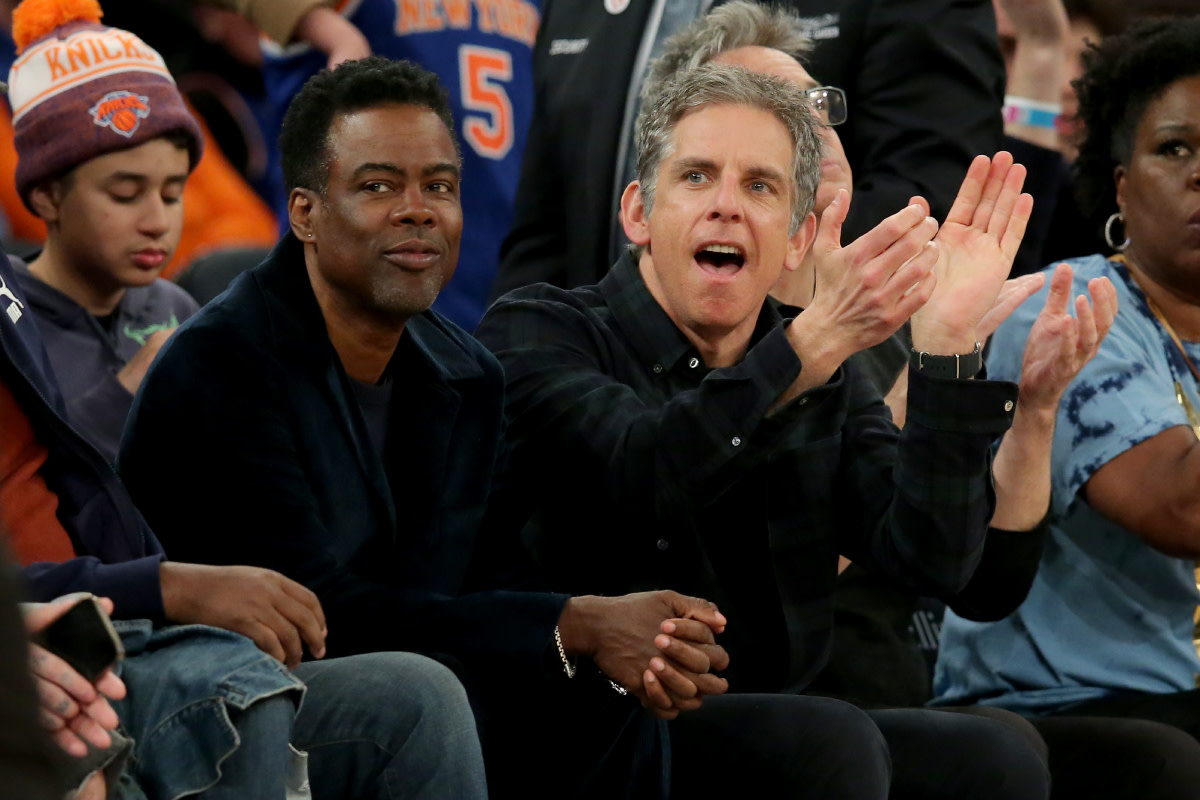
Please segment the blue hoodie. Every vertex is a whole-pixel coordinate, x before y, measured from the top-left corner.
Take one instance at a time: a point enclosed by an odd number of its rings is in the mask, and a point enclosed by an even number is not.
[[[28,300],[66,404],[66,416],[82,435],[97,447],[109,463],[114,463],[133,396],[117,378],[117,374],[137,353],[154,330],[174,328],[199,310],[195,300],[176,284],[159,279],[146,286],[126,289],[116,309],[116,334],[111,340],[95,317],[73,299],[30,274],[23,264],[14,264],[20,289]]]
[[[69,592],[85,591],[114,600],[116,618],[165,621],[158,567],[164,558],[163,550],[105,458],[67,422],[64,402],[31,310],[7,258],[0,254],[0,377],[28,417],[39,442],[49,450],[49,457],[40,472],[59,499],[58,518],[71,538],[77,557],[62,563],[39,562],[23,569],[31,600],[46,601]]]

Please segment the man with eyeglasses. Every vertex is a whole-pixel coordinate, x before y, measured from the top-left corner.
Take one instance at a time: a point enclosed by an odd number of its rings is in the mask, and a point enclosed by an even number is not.
[[[787,80],[800,86],[821,124],[817,129],[822,145],[821,183],[818,187],[813,211],[818,221],[841,188],[854,195],[854,177],[839,133],[833,128],[848,121],[848,103],[843,89],[820,84],[799,61],[814,45],[798,15],[781,7],[774,9],[745,0],[736,0],[721,6],[663,41],[660,55],[651,64],[642,87],[641,101],[650,100],[675,73],[709,62],[740,66]],[[879,392],[886,396],[906,363],[908,348],[903,330],[855,357]],[[797,270],[783,272],[770,295],[787,306],[804,308],[811,302],[815,286],[813,254],[810,250]],[[614,241],[627,242],[619,222],[614,219]],[[635,178],[632,162],[627,160],[624,185]],[[861,204],[853,201],[850,214]],[[844,240],[850,235],[844,227]]]
[[[610,594],[634,587],[679,586],[714,597],[729,624],[718,634],[729,655],[729,692],[670,722],[672,796],[719,796],[744,789],[748,774],[763,797],[952,800],[1045,797],[1048,791],[1046,767],[1025,737],[995,720],[916,709],[860,711],[841,701],[804,694],[827,656],[832,628],[831,598],[839,551],[923,591],[945,595],[962,589],[978,561],[993,506],[988,445],[1009,426],[1016,386],[977,380],[979,321],[994,302],[1028,218],[1030,201],[1019,193],[1024,171],[1005,153],[975,161],[941,233],[919,198],[844,250],[837,244],[850,196],[838,189],[818,229],[812,210],[823,170],[819,125],[796,82],[733,65],[711,63],[678,71],[646,95],[638,121],[637,177],[622,194],[622,222],[637,252],[626,252],[598,284],[568,291],[543,284],[513,291],[491,306],[476,334],[504,366],[513,478],[533,494],[537,511],[524,533],[554,588]],[[900,438],[879,395],[850,356],[892,334],[912,314],[914,341],[908,427]],[[816,248],[820,291],[804,311],[783,315],[766,297],[782,272],[796,269],[810,246]]]
[[[830,159],[854,166],[856,189],[842,241],[853,241],[918,194],[929,200],[933,217],[943,219],[973,155],[998,150],[1002,131],[999,115],[1004,78],[990,2],[983,0],[773,0],[789,11],[804,41],[799,51],[782,50],[790,56],[800,57],[820,82],[842,88],[852,114]],[[718,0],[546,0],[534,56],[535,107],[516,202],[513,227],[503,247],[493,297],[538,281],[569,288],[599,281],[619,254],[624,242],[617,214],[620,196],[631,176],[629,158],[643,75],[673,33],[726,4]],[[733,43],[746,32],[731,31],[717,51],[755,43]]]

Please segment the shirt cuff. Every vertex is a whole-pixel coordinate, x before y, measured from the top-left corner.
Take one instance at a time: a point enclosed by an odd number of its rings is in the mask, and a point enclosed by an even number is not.
[[[907,414],[907,423],[915,423],[932,430],[957,433],[998,435],[1008,430],[1012,423],[1018,397],[1018,385],[1012,382],[986,380],[986,366],[974,380],[931,378],[910,365]]]

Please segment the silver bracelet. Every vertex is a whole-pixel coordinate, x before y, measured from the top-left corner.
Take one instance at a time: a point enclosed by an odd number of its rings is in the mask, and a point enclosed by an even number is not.
[[[554,629],[554,637],[557,649],[559,655],[568,678],[573,678],[576,673],[576,667],[566,655],[561,638],[558,625]]]
[[[571,661],[566,654],[562,642],[559,628],[556,624],[554,631],[554,637],[557,650],[568,678],[574,678],[577,668]],[[610,685],[614,691],[623,696],[628,695],[628,690],[609,678]]]

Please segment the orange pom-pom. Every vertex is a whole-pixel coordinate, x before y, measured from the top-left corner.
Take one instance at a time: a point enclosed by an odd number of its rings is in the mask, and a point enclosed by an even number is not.
[[[62,25],[77,21],[98,23],[104,14],[97,0],[23,0],[13,12],[12,33],[19,54],[29,45],[41,39]]]

